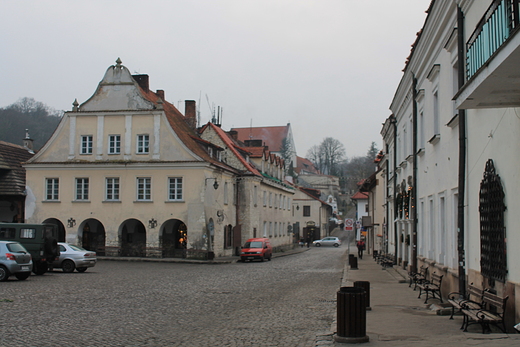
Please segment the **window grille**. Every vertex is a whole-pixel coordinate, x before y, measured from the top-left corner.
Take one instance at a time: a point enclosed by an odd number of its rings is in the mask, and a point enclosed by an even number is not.
[[[504,202],[504,193],[501,182],[500,177],[496,172],[492,159],[489,159],[486,164],[483,180],[481,180],[479,198],[480,226],[481,250],[481,274],[489,279],[489,285],[494,286],[494,280],[504,283],[507,275],[506,240],[504,221],[504,212],[506,209]]]

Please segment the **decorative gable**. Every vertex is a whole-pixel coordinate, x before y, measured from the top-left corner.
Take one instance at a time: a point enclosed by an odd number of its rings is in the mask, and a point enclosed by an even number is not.
[[[106,72],[96,91],[87,101],[80,105],[79,111],[99,111],[132,110],[151,110],[156,108],[154,104],[146,99],[140,91],[139,84],[135,81],[130,72],[125,66],[121,65],[121,60],[118,58],[115,65],[109,67]]]

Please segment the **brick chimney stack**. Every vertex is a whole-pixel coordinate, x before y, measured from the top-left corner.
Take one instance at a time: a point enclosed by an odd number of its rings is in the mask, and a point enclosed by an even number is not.
[[[238,141],[238,131],[234,130],[230,130],[228,133],[233,140]]]
[[[132,76],[134,79],[144,91],[148,92],[149,90],[149,76],[146,74],[140,74],[138,75],[132,75]]]
[[[164,90],[157,90],[156,93],[164,102],[165,100],[165,95]]]
[[[185,100],[185,119],[187,123],[191,128],[195,130],[197,126],[196,101],[192,100]]]

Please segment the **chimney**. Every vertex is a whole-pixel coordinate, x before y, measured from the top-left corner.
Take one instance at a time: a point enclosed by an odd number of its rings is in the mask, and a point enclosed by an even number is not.
[[[238,141],[238,132],[234,130],[230,130],[228,133],[233,140]]]
[[[164,102],[165,99],[165,95],[164,90],[157,90],[156,93]]]
[[[148,92],[149,90],[149,76],[145,74],[140,74],[138,75],[132,75],[132,76],[134,79],[144,91]]]
[[[185,100],[185,119],[187,123],[191,128],[195,130],[197,126],[196,107],[196,102],[193,100]]]
[[[26,135],[24,139],[23,140],[23,144],[25,148],[29,150],[29,152],[33,153],[33,139],[30,138],[29,131],[30,130],[26,129]]]

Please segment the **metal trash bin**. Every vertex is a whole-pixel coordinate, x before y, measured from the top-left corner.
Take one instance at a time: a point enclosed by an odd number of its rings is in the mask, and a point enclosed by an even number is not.
[[[352,254],[350,254],[349,257],[349,264],[351,269],[358,269],[358,264],[357,257],[356,257]]]
[[[366,334],[366,293],[364,289],[359,287],[341,287],[337,294],[337,333],[334,338],[336,342],[349,343],[355,343],[368,342],[369,338]]]
[[[366,295],[366,310],[371,310],[370,303],[370,282],[366,281],[355,281],[353,284],[354,287],[357,287],[361,288],[365,291]]]

